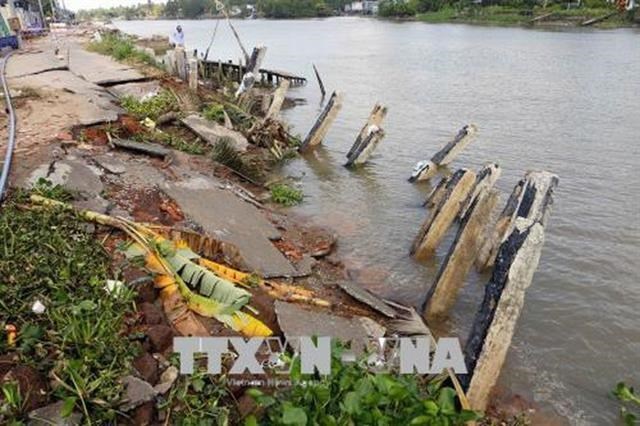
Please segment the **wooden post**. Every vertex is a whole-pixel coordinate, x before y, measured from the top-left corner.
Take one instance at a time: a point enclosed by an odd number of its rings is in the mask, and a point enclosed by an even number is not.
[[[515,187],[495,225],[493,231],[484,243],[480,251],[476,264],[477,269],[482,271],[493,267],[499,247],[504,240],[511,232],[517,218],[522,217],[540,221],[545,226],[547,213],[552,202],[552,194],[558,183],[557,176],[545,171],[537,172],[528,172],[525,176]]]
[[[437,247],[457,215],[461,207],[462,202],[465,200],[472,189],[475,182],[475,173],[467,169],[461,169],[454,173],[445,186],[441,201],[425,221],[413,243],[410,253],[419,259],[426,259],[430,257],[434,254]]]
[[[317,69],[315,65],[316,64],[312,64],[314,71],[316,77],[319,85],[322,97],[323,98],[324,98],[326,94],[325,87]]]
[[[477,132],[477,127],[472,124],[463,127],[454,138],[453,140],[448,143],[428,161],[420,161],[415,167],[409,180],[411,182],[427,180],[434,176],[438,167],[450,164],[460,153],[467,146],[473,141]]]
[[[491,279],[485,288],[485,296],[476,317],[464,350],[468,373],[462,381],[467,390],[467,395],[472,409],[482,411],[486,409],[490,394],[494,388],[505,360],[524,302],[525,292],[530,285],[539,261],[544,241],[544,225],[539,221],[527,218],[518,218],[506,240],[501,245],[496,266]]]
[[[329,100],[322,111],[311,129],[300,146],[299,151],[306,151],[314,148],[322,142],[328,131],[331,125],[335,119],[342,106],[342,95],[340,92],[334,91]]]
[[[501,174],[501,170],[498,164],[492,163],[487,164],[480,170],[476,176],[476,181],[472,192],[464,203],[459,215],[459,219],[462,220],[467,211],[478,195],[484,190],[493,188],[493,187]]]
[[[483,235],[491,213],[497,201],[498,196],[497,192],[483,188],[475,197],[463,218],[453,243],[443,263],[440,268],[434,283],[428,293],[423,309],[423,314],[428,323],[444,316],[450,311],[454,304],[460,289],[464,283],[466,277],[474,262],[481,243],[481,236]]]
[[[190,90],[196,92],[198,89],[198,64],[199,62],[197,58],[190,58],[189,61],[189,86]]]
[[[439,204],[441,201],[444,193],[444,189],[450,177],[444,176],[440,180],[427,197],[423,203],[423,207],[432,208]]]
[[[383,138],[385,134],[382,128],[382,122],[387,113],[387,108],[377,103],[372,110],[366,124],[362,128],[349,152],[346,155],[348,160],[345,166],[351,166],[355,164],[361,164],[365,162]]]
[[[272,102],[270,106],[266,115],[266,119],[276,120],[278,117],[284,101],[285,97],[291,83],[287,80],[283,80],[274,93]]]

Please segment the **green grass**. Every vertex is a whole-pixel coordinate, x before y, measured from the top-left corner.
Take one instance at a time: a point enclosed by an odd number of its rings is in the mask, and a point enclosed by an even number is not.
[[[144,100],[138,100],[137,98],[130,96],[126,96],[121,99],[121,105],[131,115],[139,119],[149,118],[153,120],[157,120],[162,115],[169,112],[177,110],[178,106],[178,102],[173,94],[166,90],[164,90],[154,96]]]
[[[285,184],[275,184],[270,188],[271,194],[271,198],[273,202],[286,206],[294,206],[298,204],[302,203],[304,196],[302,191]]]
[[[89,50],[106,55],[111,56],[119,61],[123,61],[143,63],[148,65],[157,66],[155,58],[144,51],[137,48],[131,39],[124,35],[104,34],[101,41],[97,42],[91,42],[88,47]]]
[[[0,209],[0,309],[4,313],[0,319],[0,331],[8,324],[15,325],[19,331],[15,347],[9,346],[5,335],[0,340],[0,353],[15,353],[22,363],[33,367],[55,384],[51,401],[63,400],[70,409],[74,408],[100,423],[115,421],[122,390],[118,380],[128,372],[136,349],[123,334],[125,317],[132,311],[134,293],[127,289],[115,295],[109,294],[103,289],[107,280],[116,278],[117,273],[111,270],[110,258],[94,234],[88,232],[86,224],[73,212],[50,209],[25,209],[20,206],[28,204],[27,193],[21,192],[12,196]],[[0,423],[24,420],[25,413],[20,410],[20,400],[15,395],[15,391],[5,386],[1,391],[12,393],[8,404],[0,405]],[[67,201],[71,195],[62,189],[40,182],[37,190],[40,194]],[[32,306],[36,300],[47,306],[43,314],[33,313]]]

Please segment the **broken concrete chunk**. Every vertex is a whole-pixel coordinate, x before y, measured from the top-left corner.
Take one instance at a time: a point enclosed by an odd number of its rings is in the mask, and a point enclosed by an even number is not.
[[[147,78],[130,66],[118,62],[107,56],[85,50],[80,46],[72,46],[69,51],[69,68],[73,74],[77,75],[85,80],[98,85],[111,85],[121,83],[145,80]]]
[[[77,426],[81,424],[83,415],[74,411],[69,416],[65,417],[62,416],[62,412],[64,404],[64,401],[58,401],[58,402],[39,408],[30,412],[28,416],[30,420],[29,425],[32,426],[48,426],[52,425],[61,426]]]
[[[142,143],[129,140],[118,139],[114,139],[112,142],[116,147],[135,152],[142,153],[152,156],[156,157],[163,158],[163,159],[171,153],[171,151],[156,145],[146,143]]]
[[[126,388],[124,400],[121,405],[121,409],[124,411],[129,411],[146,402],[153,400],[157,394],[156,390],[147,382],[133,376],[127,376],[123,378],[123,383]]]
[[[395,310],[390,307],[381,299],[372,293],[356,284],[348,281],[341,281],[337,283],[339,287],[356,300],[369,306],[380,313],[390,318],[395,318],[396,316]]]
[[[214,146],[223,138],[228,138],[236,151],[243,152],[247,150],[248,142],[246,138],[240,133],[208,120],[201,116],[192,114],[182,120],[183,124],[212,146]]]
[[[100,194],[103,189],[103,185],[100,179],[101,172],[95,168],[84,163],[79,160],[69,159],[58,161],[41,165],[33,171],[27,180],[27,186],[34,186],[41,177],[49,181],[54,185],[60,185],[72,191],[76,191],[90,197]]]
[[[100,167],[109,173],[118,175],[122,174],[126,171],[126,167],[125,163],[119,160],[112,155],[102,155],[93,157],[94,162]]]

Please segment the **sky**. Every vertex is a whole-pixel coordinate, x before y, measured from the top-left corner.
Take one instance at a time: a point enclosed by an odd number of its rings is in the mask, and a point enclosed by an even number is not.
[[[135,5],[141,3],[146,3],[146,0],[63,0],[67,8],[73,11],[77,11],[81,9],[85,9],[106,8],[116,6],[128,6]],[[159,0],[153,0],[154,4],[160,2]],[[58,0],[61,5],[62,0]]]

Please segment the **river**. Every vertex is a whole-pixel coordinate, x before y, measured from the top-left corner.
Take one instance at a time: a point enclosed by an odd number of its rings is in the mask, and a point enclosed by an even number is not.
[[[420,264],[408,256],[409,246],[427,212],[420,206],[431,186],[406,182],[416,161],[429,158],[466,123],[476,123],[480,135],[451,166],[477,169],[492,160],[504,169],[497,186],[503,193],[501,205],[527,169],[547,169],[561,177],[540,263],[527,299],[499,385],[538,404],[543,412],[574,424],[614,424],[618,419],[618,406],[607,394],[621,379],[640,387],[640,46],[639,30],[554,31],[410,22],[388,22],[360,17],[289,21],[246,20],[234,22],[247,48],[261,43],[268,47],[264,66],[307,76],[309,85],[292,90],[290,95],[306,99],[307,103],[285,112],[284,117],[303,136],[312,124],[322,104],[311,66],[315,62],[329,91],[337,88],[345,93],[344,106],[323,145],[312,157],[294,159],[283,171],[298,178],[306,197],[303,205],[293,210],[339,232],[339,251],[359,282],[378,293],[416,306],[422,301],[449,246],[443,243],[434,262]],[[384,124],[387,135],[368,165],[354,172],[343,167],[345,155],[376,100],[390,108]],[[489,277],[471,272],[448,325],[451,334],[465,338]],[[215,21],[181,21],[189,48],[207,49]],[[209,58],[237,60],[242,55],[228,27],[221,24]],[[141,35],[169,34],[177,22],[163,21],[117,22],[120,29]]]

